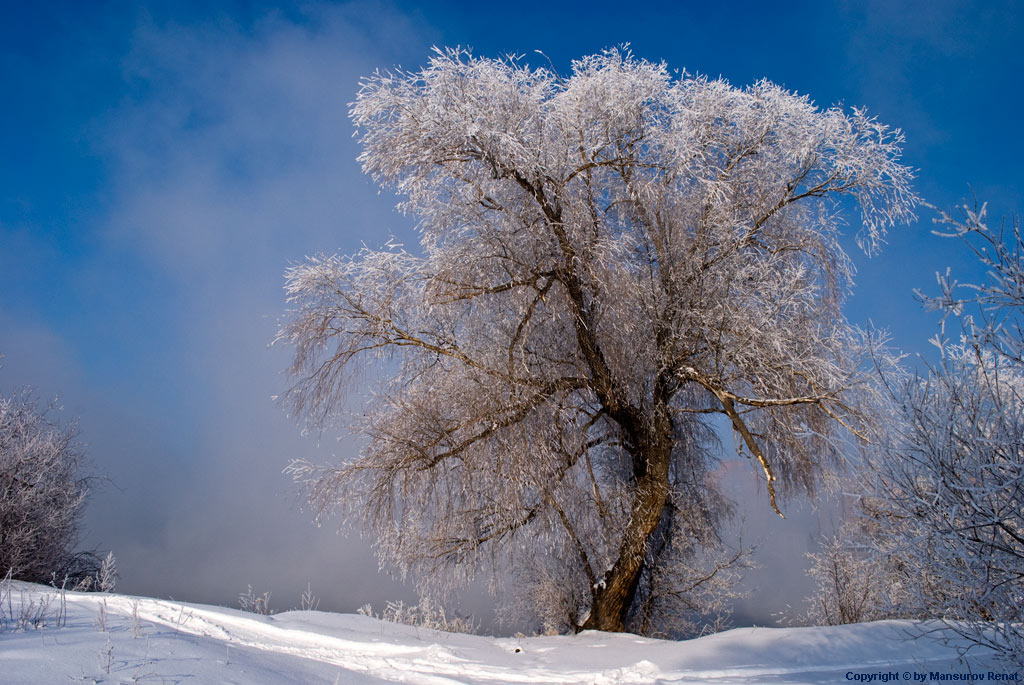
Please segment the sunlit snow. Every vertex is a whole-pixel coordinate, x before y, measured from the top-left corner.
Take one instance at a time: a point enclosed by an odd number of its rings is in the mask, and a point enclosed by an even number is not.
[[[969,664],[959,663],[956,646],[933,639],[910,639],[927,625],[901,620],[822,628],[741,628],[689,641],[674,642],[590,631],[574,636],[500,638],[446,633],[382,621],[364,616],[301,611],[262,616],[225,608],[113,594],[66,593],[66,620],[60,622],[61,596],[50,588],[14,582],[4,594],[0,638],[0,683],[368,683],[397,682],[435,685],[461,683],[585,683],[589,684],[672,683],[785,683],[851,682],[854,675],[879,674],[979,673],[998,668],[986,653],[972,653]],[[48,601],[42,626],[30,626],[19,620]]]

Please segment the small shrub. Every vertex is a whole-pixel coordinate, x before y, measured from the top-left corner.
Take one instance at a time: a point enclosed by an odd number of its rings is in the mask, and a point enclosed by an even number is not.
[[[118,575],[116,564],[116,560],[112,551],[109,551],[101,564],[96,577],[96,583],[100,592],[110,593],[114,592]]]
[[[54,610],[51,608],[55,597],[49,593],[43,593],[34,598],[30,592],[24,588],[20,590],[20,601],[16,607],[13,602],[12,595],[13,588],[10,573],[0,581],[0,632],[7,630],[37,630],[52,624],[61,625],[61,609]]]
[[[239,595],[239,600],[240,608],[245,611],[261,615],[269,615],[272,613],[269,607],[269,601],[271,594],[269,591],[259,595],[254,592],[252,586],[248,585],[247,590]]]
[[[416,605],[408,605],[401,601],[387,603],[382,614],[378,616],[373,613],[372,605],[368,603],[362,606],[356,613],[385,621],[438,631],[456,633],[475,634],[479,625],[470,617],[464,617],[460,616],[448,617],[443,607],[426,597],[421,599]]]
[[[300,600],[300,610],[307,611],[315,611],[319,606],[320,600],[316,595],[312,593],[310,584],[307,582],[307,587],[302,594]]]

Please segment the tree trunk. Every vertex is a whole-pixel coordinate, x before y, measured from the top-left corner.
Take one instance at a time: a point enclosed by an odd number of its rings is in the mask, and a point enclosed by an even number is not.
[[[636,594],[650,537],[658,527],[669,495],[668,473],[672,443],[670,425],[665,426],[666,421],[657,421],[659,429],[645,447],[638,450],[635,459],[636,468],[643,473],[638,479],[630,520],[624,532],[618,558],[612,568],[592,591],[593,600],[590,612],[581,629],[592,629],[613,632],[624,632],[626,618]]]

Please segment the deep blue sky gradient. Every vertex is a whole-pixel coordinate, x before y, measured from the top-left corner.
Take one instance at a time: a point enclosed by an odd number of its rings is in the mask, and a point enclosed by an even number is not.
[[[1020,212],[1024,139],[1020,133],[1024,35],[1019,2],[600,3],[202,3],[2,3],[0,9],[0,350],[0,392],[31,383],[44,395],[63,394],[67,417],[77,416],[91,458],[117,485],[98,492],[90,509],[91,543],[116,550],[126,591],[228,603],[248,583],[274,591],[285,609],[309,579],[331,607],[349,609],[403,592],[378,579],[366,544],[311,527],[280,471],[290,457],[345,457],[354,444],[306,438],[269,398],[285,388],[286,350],[267,348],[284,307],[282,272],[287,265],[319,251],[351,253],[363,242],[380,245],[390,234],[414,243],[413,220],[393,212],[394,199],[360,175],[347,111],[360,77],[379,67],[423,65],[433,45],[464,45],[488,57],[513,52],[568,72],[571,59],[627,42],[638,56],[743,85],[765,77],[827,105],[861,106],[907,135],[904,162],[918,170],[918,192],[939,207],[952,208],[974,193],[989,204],[993,219]],[[931,237],[930,213],[923,209],[920,223],[893,231],[880,257],[854,256],[860,273],[847,312],[852,320],[889,328],[901,349],[926,352],[938,318],[914,302],[912,288],[934,289],[934,273],[949,265],[966,280],[981,277],[955,242]],[[821,525],[811,516],[773,535],[787,535],[786,555],[797,558]],[[763,573],[789,577],[791,567]]]

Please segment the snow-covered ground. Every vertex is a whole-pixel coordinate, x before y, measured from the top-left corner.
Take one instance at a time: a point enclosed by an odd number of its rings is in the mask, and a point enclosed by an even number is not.
[[[987,683],[989,670],[1013,679],[985,654],[972,655],[969,665],[958,661],[956,648],[932,639],[909,639],[922,628],[913,622],[893,621],[824,628],[742,628],[686,642],[661,641],[624,634],[586,632],[576,636],[500,638],[445,633],[375,620],[364,616],[295,611],[267,617],[225,608],[111,594],[66,593],[66,614],[59,594],[43,586],[8,582],[9,591],[1,592],[0,683],[370,683],[397,682],[435,685],[459,683],[564,683],[568,684],[731,683],[928,682],[936,675],[979,673]],[[22,617],[37,614],[41,603],[48,604],[40,626],[25,626]]]

